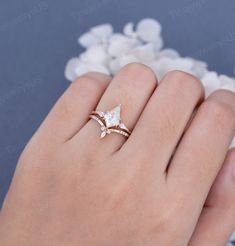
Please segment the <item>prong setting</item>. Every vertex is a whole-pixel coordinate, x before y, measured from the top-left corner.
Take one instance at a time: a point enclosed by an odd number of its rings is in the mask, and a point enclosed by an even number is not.
[[[100,137],[103,138],[107,135],[113,132],[114,133],[118,133],[128,138],[131,133],[125,125],[121,120],[121,104],[120,104],[109,111],[104,112],[100,111],[93,111],[89,117],[97,121],[100,125],[101,133]]]

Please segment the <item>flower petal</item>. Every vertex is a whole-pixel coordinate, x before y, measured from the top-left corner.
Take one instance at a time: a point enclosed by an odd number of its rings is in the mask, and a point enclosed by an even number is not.
[[[131,37],[135,34],[134,29],[134,24],[131,22],[127,23],[124,27],[123,32],[126,36],[130,36]]]
[[[104,40],[110,37],[113,32],[113,28],[112,25],[108,24],[104,24],[96,26],[92,28],[91,29],[91,33],[93,34],[101,40],[103,41]]]
[[[119,35],[115,35],[110,39],[110,43],[108,49],[108,53],[112,56],[116,57],[121,56],[125,54],[132,48],[137,45],[137,41],[133,39],[132,39],[120,34],[121,35],[117,34]]]
[[[87,48],[88,48],[94,45],[97,45],[100,41],[95,35],[89,32],[86,33],[79,37],[78,42],[82,47]]]
[[[220,83],[220,81],[217,73],[215,72],[209,72],[204,75],[206,76],[203,76],[202,81],[203,84],[205,88],[206,93],[206,97],[207,96],[213,92],[214,91],[220,88],[221,81]]]
[[[66,65],[65,71],[65,75],[66,79],[70,80],[71,81],[75,80],[77,77],[77,75],[76,70],[79,65],[79,58],[73,58],[69,60]]]
[[[149,19],[144,19],[139,22],[137,26],[137,32],[139,36],[143,41],[150,42],[154,42],[159,38],[161,31],[161,26],[159,22],[153,19],[147,18]]]
[[[173,49],[167,48],[168,49],[164,49],[159,52],[158,57],[165,57],[174,58],[178,58],[180,56],[178,52],[177,51]]]
[[[220,74],[219,79],[221,83],[221,89],[225,89],[235,92],[235,79],[233,79],[225,75],[221,75]]]
[[[83,59],[87,61],[88,63],[104,65],[107,65],[107,62],[109,58],[107,53],[105,49],[102,45],[97,45],[90,47],[84,54]]]
[[[137,58],[139,58],[136,60],[139,60],[145,63],[146,62],[152,62],[156,58],[156,54],[154,49],[154,45],[151,43],[149,43],[144,45],[138,46],[130,51],[128,54]]]

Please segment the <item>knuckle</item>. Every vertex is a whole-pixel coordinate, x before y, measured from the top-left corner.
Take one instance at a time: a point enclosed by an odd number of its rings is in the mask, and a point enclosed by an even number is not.
[[[143,81],[146,83],[148,83],[152,85],[150,86],[155,86],[157,81],[156,76],[152,69],[149,67],[143,64],[139,63],[130,63],[123,67],[123,68],[121,72],[122,74],[123,75],[128,78],[128,80],[132,83],[141,83],[141,86]]]
[[[181,93],[188,93],[189,91],[195,93],[197,93],[199,96],[204,95],[204,88],[202,84],[199,79],[198,79],[194,76],[188,73],[182,71],[176,70],[172,70],[166,74],[164,80],[168,81],[175,89]]]
[[[230,116],[234,116],[235,112],[235,95],[233,92],[224,90],[217,90],[209,96],[207,101],[211,101],[214,102],[214,107],[215,107],[219,110],[223,111],[225,113],[229,114]]]
[[[231,91],[223,89],[218,89],[220,90],[217,90],[211,94],[208,98],[209,100],[211,99],[218,100],[225,104],[229,107],[235,112],[235,93]]]
[[[215,99],[211,98],[210,99],[204,102],[202,106],[204,106],[204,111],[205,117],[209,117],[212,118],[213,121],[216,122],[217,128],[222,130],[231,125],[232,122],[234,128],[235,118],[235,113],[230,106],[225,103]]]

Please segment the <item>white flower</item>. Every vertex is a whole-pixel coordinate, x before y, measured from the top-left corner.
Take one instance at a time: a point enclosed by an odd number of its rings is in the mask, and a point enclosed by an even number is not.
[[[73,81],[78,77],[88,72],[94,71],[95,72],[100,72],[105,74],[110,75],[110,73],[108,69],[104,66],[100,64],[93,63],[86,63],[78,58],[73,58],[69,60],[66,66],[65,73],[66,78],[70,80],[71,81]]]
[[[199,79],[203,78],[204,75],[208,72],[207,68],[207,64],[205,62],[194,60],[192,58],[192,60],[194,63],[194,65],[192,69],[191,70],[192,74],[199,78]]]
[[[110,56],[116,57],[124,55],[128,53],[128,51],[138,44],[138,41],[134,39],[127,37],[121,34],[114,34],[110,39],[109,43],[108,52]]]
[[[221,89],[225,89],[230,90],[234,92],[235,92],[235,80],[225,75],[221,75],[220,74],[219,79],[221,83]]]
[[[119,59],[118,58],[110,60],[109,64],[108,68],[109,66],[109,69],[113,75],[117,74],[117,72],[121,69],[121,65]]]
[[[220,88],[221,81],[220,83],[220,81],[217,73],[215,72],[209,72],[205,74],[202,79],[202,82],[205,88],[206,93],[206,97],[207,96],[213,92],[214,91]]]
[[[122,67],[130,63],[136,62],[140,62],[141,64],[141,61],[137,59],[137,57],[129,55],[126,55],[121,57],[120,56],[119,61],[120,67]]]
[[[156,56],[156,55],[153,44],[151,43],[149,43],[144,45],[136,47],[130,50],[128,54],[133,56],[137,58],[137,60],[142,61],[144,63],[149,63],[154,61]]]
[[[235,138],[234,138],[230,146],[231,147],[235,147]],[[235,240],[235,233],[233,236],[233,240]]]
[[[73,81],[77,78],[76,69],[79,65],[79,58],[71,58],[67,63],[65,71],[65,76],[68,80]]]
[[[91,46],[96,45],[100,43],[100,39],[91,33],[89,32],[87,33],[86,33],[79,37],[78,42],[82,47],[86,48],[93,47]]]
[[[155,43],[159,38],[161,33],[161,27],[160,23],[153,19],[149,19],[144,19],[140,21],[137,25],[137,31],[138,35],[143,41],[147,42],[151,42]]]
[[[234,231],[230,239],[232,241],[234,241],[235,239],[235,231]],[[228,243],[227,246],[233,246],[233,244],[232,243]],[[235,145],[235,144],[233,145],[234,147]]]
[[[78,58],[73,58],[66,64],[65,74],[66,78],[72,81],[78,76],[84,73],[92,70],[109,74],[115,74],[125,65],[132,62],[137,62],[145,64],[151,67],[160,80],[169,70],[181,70],[192,74],[201,79],[206,91],[206,97],[215,90],[220,88],[230,90],[235,92],[235,79],[224,75],[218,75],[216,72],[208,71],[206,63],[187,57],[183,59],[176,50],[167,48],[165,49],[162,48],[163,44],[161,33],[162,28],[159,22],[153,19],[148,18],[140,21],[134,29],[134,23],[130,22],[124,26],[123,33],[113,33],[113,27],[109,24],[98,25],[92,28],[86,33],[79,38],[79,44],[87,49]]]
[[[111,25],[109,24],[102,24],[104,25],[99,25],[92,28],[91,29],[90,31],[82,35],[78,40],[79,43],[82,47],[87,48],[88,48],[94,45],[102,44],[106,44],[109,38],[112,34],[113,33],[113,29]]]
[[[135,31],[134,30],[134,24],[131,22],[130,22],[126,24],[123,29],[123,32],[126,36],[133,37],[135,38],[137,35]]]
[[[234,231],[231,237],[232,240],[235,240],[235,231]]]
[[[124,66],[130,63],[137,62],[141,62],[141,61],[137,59],[137,57],[129,55],[125,55],[121,56],[117,58],[111,60],[109,64],[109,68],[112,74],[114,75]]]
[[[158,60],[154,62],[151,66],[152,68],[155,72],[158,78],[159,79],[160,79],[168,72],[172,70],[179,70],[190,73],[194,63],[193,62],[191,59],[185,58],[177,58],[173,59],[168,57],[163,57]]]
[[[87,51],[83,54],[82,59],[86,62],[93,64],[102,65],[106,66],[109,59],[109,57],[107,53],[105,48],[101,45],[95,45],[87,49]]]
[[[101,40],[105,40],[110,37],[113,32],[113,27],[109,24],[102,24],[104,25],[99,25],[92,28],[91,29],[91,33],[98,37]]]
[[[165,57],[172,58],[178,58],[180,56],[178,52],[176,50],[168,48],[162,50],[157,54],[157,58]]]

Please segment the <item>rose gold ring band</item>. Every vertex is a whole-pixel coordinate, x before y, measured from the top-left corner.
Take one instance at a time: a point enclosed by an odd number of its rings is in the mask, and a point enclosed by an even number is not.
[[[118,105],[118,106],[109,111],[105,112],[99,111],[92,111],[89,117],[99,123],[101,131],[101,135],[100,137],[102,138],[111,133],[117,133],[122,135],[128,138],[130,136],[131,132],[125,125],[121,120],[120,115],[121,109],[121,105]]]

